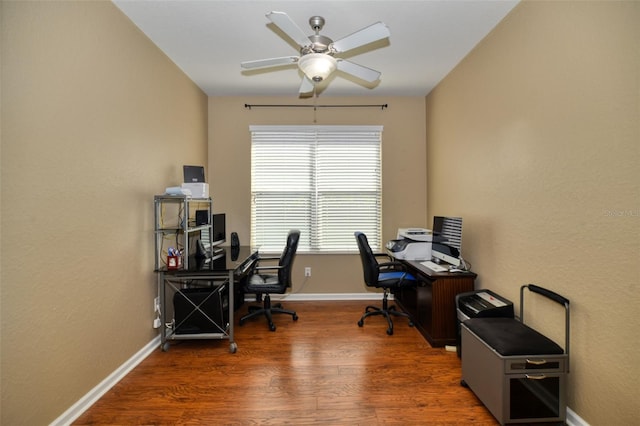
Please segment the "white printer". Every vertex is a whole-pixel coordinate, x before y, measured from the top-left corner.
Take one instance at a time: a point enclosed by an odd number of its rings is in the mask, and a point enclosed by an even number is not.
[[[390,255],[398,259],[409,260],[431,260],[432,254],[432,246],[433,236],[432,231],[424,228],[398,228],[397,239],[389,241],[386,245]]]
[[[188,190],[194,198],[209,198],[209,183],[197,182],[199,183],[182,183],[181,188],[184,190]]]

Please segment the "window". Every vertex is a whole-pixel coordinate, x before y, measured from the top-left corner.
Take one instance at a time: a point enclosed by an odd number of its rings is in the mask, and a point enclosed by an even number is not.
[[[381,235],[381,140],[382,126],[251,126],[252,142],[251,170],[252,176],[251,229],[251,244],[258,246],[265,252],[281,250],[285,243],[286,235],[290,229],[300,229],[301,235],[298,250],[302,252],[335,252],[358,251],[353,232],[361,231],[366,233],[372,247],[380,247]]]

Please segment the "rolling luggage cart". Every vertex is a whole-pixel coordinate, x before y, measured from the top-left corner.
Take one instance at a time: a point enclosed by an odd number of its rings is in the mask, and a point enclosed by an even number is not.
[[[520,320],[508,318],[472,318],[463,322],[461,326],[462,352],[462,377],[461,384],[469,387],[490,411],[500,424],[542,422],[564,422],[566,418],[566,383],[569,370],[569,300],[554,292],[532,284],[521,286],[520,293]],[[524,289],[543,296],[565,307],[565,345],[564,349],[550,339],[524,324]]]

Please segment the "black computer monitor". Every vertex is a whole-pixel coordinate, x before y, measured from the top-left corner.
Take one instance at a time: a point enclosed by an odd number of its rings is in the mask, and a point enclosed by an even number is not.
[[[224,213],[212,214],[212,226],[213,230],[212,239],[212,246],[216,246],[221,244],[226,241],[226,217]]]

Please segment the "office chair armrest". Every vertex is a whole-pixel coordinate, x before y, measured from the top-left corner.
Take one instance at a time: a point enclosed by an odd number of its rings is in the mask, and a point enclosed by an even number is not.
[[[283,268],[285,266],[274,265],[272,266],[257,266],[253,269],[256,271],[265,270],[278,270]]]
[[[258,256],[257,261],[269,261],[280,260],[280,257],[276,256],[268,256],[262,257],[264,256]]]
[[[377,253],[373,253],[374,257],[379,258],[385,258],[389,261],[387,262],[394,262],[395,260],[394,258],[387,253],[383,252],[379,252]],[[381,262],[379,261],[379,263],[383,263]]]
[[[386,257],[390,259],[392,259],[390,255],[388,253],[382,252],[373,253],[373,255],[376,257]]]
[[[379,263],[378,266],[379,270],[385,270],[402,271],[406,271],[406,269],[405,265],[398,261],[393,261],[389,262]]]
[[[281,257],[270,257],[272,256],[262,257],[258,256],[255,261],[253,267],[253,269],[260,267],[261,262],[263,262],[269,264],[270,262],[279,261]],[[273,267],[270,265],[268,266],[264,266],[267,267]]]

